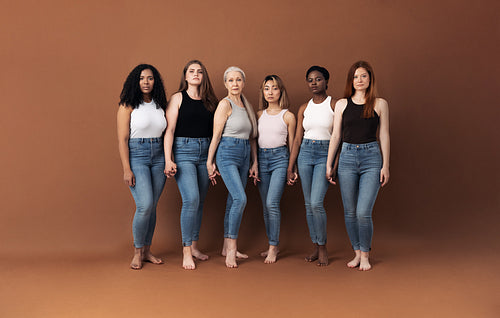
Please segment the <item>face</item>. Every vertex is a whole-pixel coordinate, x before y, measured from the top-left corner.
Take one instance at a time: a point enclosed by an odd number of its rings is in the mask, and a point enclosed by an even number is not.
[[[313,94],[322,92],[326,90],[327,81],[325,79],[322,73],[318,71],[311,71],[307,77],[307,82],[310,90]]]
[[[154,78],[152,70],[148,69],[144,69],[141,73],[140,75],[140,79],[139,84],[141,91],[144,94],[151,94],[151,93],[153,89],[154,82]]]
[[[369,74],[365,68],[357,68],[354,74],[353,81],[353,88],[356,90],[367,90],[370,84],[370,78]]]
[[[263,93],[265,100],[269,103],[278,102],[281,95],[281,92],[277,84],[272,80],[268,80],[264,85],[263,89]]]
[[[185,80],[186,80],[188,84],[195,85],[200,85],[203,78],[203,71],[202,67],[198,64],[190,64],[185,74]]]
[[[244,82],[243,77],[241,73],[237,71],[232,71],[227,74],[227,75],[225,83],[225,86],[228,91],[229,94],[238,95],[236,94],[241,94],[242,90],[244,86]]]

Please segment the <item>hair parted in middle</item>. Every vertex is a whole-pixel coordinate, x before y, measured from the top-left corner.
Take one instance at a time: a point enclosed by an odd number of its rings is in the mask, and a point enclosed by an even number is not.
[[[259,105],[260,109],[267,109],[269,105],[264,96],[264,88],[267,82],[271,81],[280,90],[279,107],[286,110],[289,106],[289,100],[287,92],[283,82],[281,78],[277,75],[267,75],[263,81],[260,88],[259,93]]]
[[[253,107],[247,99],[243,94],[241,94],[241,98],[246,110],[252,126],[252,133],[250,137],[252,138],[256,138],[258,133],[256,116]],[[240,68],[236,66],[229,66],[225,71],[223,76],[224,82],[225,83],[226,82],[228,73],[233,72],[239,72],[241,75],[244,83],[246,81],[246,77],[244,71]]]
[[[154,81],[153,88],[151,93],[151,97],[159,108],[166,109],[167,101],[166,95],[162,78],[159,72],[154,66],[147,64],[139,64],[131,71],[124,82],[122,91],[120,95],[120,100],[119,105],[127,106],[133,109],[137,108],[143,101],[143,94],[139,86],[140,76],[143,70],[148,69],[152,70]]]
[[[374,116],[374,110],[375,102],[377,97],[377,93],[375,83],[375,75],[372,66],[368,62],[364,61],[357,61],[349,69],[345,88],[344,93],[344,98],[349,98],[353,96],[355,92],[354,85],[354,75],[357,69],[361,68],[365,69],[368,73],[370,82],[368,87],[365,93],[365,103],[363,113],[363,118],[370,118]]]
[[[213,89],[207,70],[203,63],[197,59],[189,61],[185,66],[181,78],[178,92],[181,92],[187,89],[188,85],[186,79],[185,80],[187,71],[191,65],[196,64],[200,65],[203,72],[202,80],[199,88],[199,92],[204,105],[208,110],[212,112],[216,109],[218,101]]]

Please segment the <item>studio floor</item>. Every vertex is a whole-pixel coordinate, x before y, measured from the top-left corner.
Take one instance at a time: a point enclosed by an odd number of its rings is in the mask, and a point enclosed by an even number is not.
[[[238,269],[225,269],[224,260],[216,250],[207,251],[210,256],[209,261],[197,262],[198,269],[191,271],[181,269],[181,250],[157,252],[167,262],[163,265],[146,264],[141,271],[133,271],[128,268],[130,251],[120,251],[121,254],[110,255],[38,257],[26,256],[1,259],[0,318],[23,317],[241,317],[500,317],[500,279],[497,271],[500,266],[500,257],[470,242],[448,242],[448,246],[439,246],[434,239],[414,239],[406,237],[379,237],[376,250],[372,254],[373,271],[365,272],[347,268],[345,264],[352,252],[347,249],[329,248],[330,266],[322,268],[302,260],[307,251],[284,248],[276,264],[264,264],[258,250],[247,250],[251,258],[241,262]],[[460,249],[450,247],[459,244]]]

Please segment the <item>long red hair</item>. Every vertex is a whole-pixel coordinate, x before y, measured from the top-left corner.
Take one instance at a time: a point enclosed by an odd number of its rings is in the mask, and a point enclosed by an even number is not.
[[[368,72],[370,81],[369,86],[366,91],[365,98],[365,103],[363,113],[363,118],[370,118],[374,116],[374,108],[377,95],[375,83],[375,77],[372,66],[368,62],[364,61],[356,61],[350,68],[348,72],[347,80],[344,92],[344,98],[349,98],[353,96],[355,92],[353,84],[355,71],[359,68],[364,68]]]

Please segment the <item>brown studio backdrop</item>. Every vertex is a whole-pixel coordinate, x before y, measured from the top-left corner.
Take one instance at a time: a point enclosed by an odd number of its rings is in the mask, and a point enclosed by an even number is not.
[[[228,65],[239,65],[247,74],[246,95],[257,108],[258,86],[265,75],[275,73],[283,78],[290,94],[293,112],[310,98],[304,79],[306,69],[313,64],[323,65],[332,73],[328,92],[336,98],[341,97],[348,68],[355,60],[366,59],[374,65],[380,95],[388,100],[391,113],[391,184],[380,192],[375,208],[375,245],[379,234],[455,239],[473,238],[498,243],[492,227],[499,219],[499,173],[495,168],[499,160],[498,133],[498,48],[499,28],[497,1],[345,1],[216,1],[191,2],[137,1],[88,1],[84,3],[23,1],[4,4],[0,14],[2,42],[0,82],[2,101],[0,124],[2,211],[0,215],[0,236],[4,254],[97,254],[121,251],[131,247],[131,222],[134,204],[128,189],[121,183],[122,172],[117,149],[115,119],[119,92],[126,75],[138,63],[150,63],[160,69],[169,96],[176,91],[182,68],[189,59],[198,58],[206,64],[218,97],[225,95],[221,74]],[[293,250],[303,250],[310,245],[300,185],[286,188],[282,203],[283,216],[281,241],[284,247]],[[180,198],[175,182],[169,179],[159,206],[155,246],[162,253],[176,251],[180,246]],[[202,247],[215,252],[222,240],[222,224],[226,191],[220,179],[219,186],[209,189],[201,232]],[[244,248],[262,248],[266,241],[257,189],[248,184],[248,204],[241,227],[239,244]],[[329,219],[329,246],[335,249],[348,244],[343,223],[342,208],[338,187],[331,187],[325,202]]]

